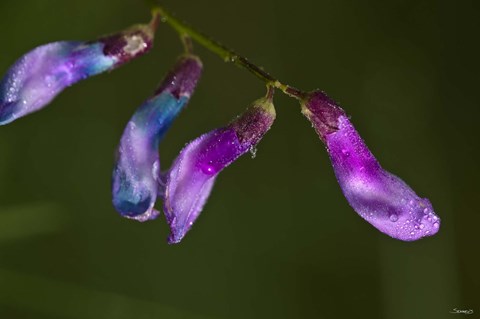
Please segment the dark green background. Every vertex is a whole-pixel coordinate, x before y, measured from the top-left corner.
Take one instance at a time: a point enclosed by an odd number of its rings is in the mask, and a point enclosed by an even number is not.
[[[179,246],[166,245],[168,230],[163,218],[143,224],[120,218],[111,206],[110,181],[114,151],[124,126],[133,112],[152,92],[181,49],[177,36],[167,25],[160,25],[154,51],[110,74],[101,75],[67,89],[47,109],[0,128],[0,318],[382,318],[386,319],[463,317],[449,313],[454,308],[475,310],[474,318],[480,313],[479,238],[479,98],[479,12],[472,1],[382,1],[312,0],[184,1],[164,0],[164,5],[192,24],[245,55],[286,82],[306,90],[321,88],[343,106],[372,150],[384,167],[400,176],[422,196],[430,198],[443,224],[437,236],[410,243],[393,240],[374,229],[349,207],[336,182],[326,152],[310,124],[301,116],[297,103],[279,93],[276,97],[277,121],[261,143],[254,161],[247,155],[222,172],[200,219]],[[1,74],[21,55],[41,44],[59,40],[89,40],[149,19],[149,12],[141,1],[58,0],[0,1]],[[227,63],[197,46],[205,66],[204,75],[188,108],[176,122],[160,147],[163,168],[167,168],[184,144],[200,134],[225,124],[265,91],[263,85],[250,74]]]

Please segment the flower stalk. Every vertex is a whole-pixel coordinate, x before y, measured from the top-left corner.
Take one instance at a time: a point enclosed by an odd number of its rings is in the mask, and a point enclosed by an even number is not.
[[[191,228],[206,204],[218,175],[222,170],[250,151],[253,155],[259,142],[270,129],[276,117],[273,98],[276,89],[300,102],[301,109],[325,145],[341,190],[351,207],[364,219],[380,231],[393,238],[405,241],[413,241],[437,234],[441,222],[428,199],[419,197],[403,180],[382,168],[354,127],[345,111],[321,90],[305,92],[285,84],[246,58],[178,19],[153,0],[147,0],[152,9],[152,19],[149,24],[140,24],[93,41],[58,41],[42,45],[30,51],[15,62],[0,82],[0,126],[43,108],[67,87],[92,76],[112,70],[149,52],[153,45],[155,32],[160,22],[167,23],[177,31],[185,51],[151,97],[136,110],[124,129],[117,151],[112,178],[112,202],[116,210],[124,217],[142,222],[157,218],[161,213],[154,207],[158,199],[163,200],[163,211],[170,229],[169,244],[179,243]],[[188,142],[168,170],[160,171],[159,144],[174,120],[185,107],[193,94],[203,69],[201,60],[192,53],[194,41],[223,59],[247,70],[263,82],[267,89],[265,96],[253,102],[247,110],[227,124],[204,134]]]
[[[164,22],[170,25],[173,29],[177,31],[183,42],[186,37],[189,37],[207,49],[221,58],[226,62],[230,62],[238,66],[247,70],[261,80],[268,86],[271,86],[281,91],[287,95],[298,100],[304,100],[306,93],[289,85],[282,82],[260,67],[250,61],[245,57],[237,53],[233,50],[218,42],[207,35],[204,34],[188,24],[182,21],[160,5],[154,0],[150,0],[149,2],[152,8],[152,14],[155,20],[159,17],[160,21]]]

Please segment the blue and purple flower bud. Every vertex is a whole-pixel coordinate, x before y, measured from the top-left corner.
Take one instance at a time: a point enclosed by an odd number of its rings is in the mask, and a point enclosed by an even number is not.
[[[160,141],[174,120],[187,103],[193,92],[201,74],[202,64],[198,57],[191,55],[185,55],[178,60],[175,66],[164,79],[153,97],[140,106],[128,123],[123,133],[118,149],[115,167],[113,172],[112,185],[113,204],[117,211],[125,217],[142,221],[157,218],[158,212],[153,208],[161,188],[159,177],[160,167],[158,148]]]
[[[65,88],[72,85],[81,80],[103,72],[112,70],[125,63],[149,51],[152,46],[156,23],[154,19],[150,25],[137,25],[117,34],[111,35],[92,42],[63,41],[51,43],[38,47],[21,57],[8,71],[0,83],[0,125],[4,125],[28,114],[41,109],[51,101]]]
[[[396,176],[383,169],[369,150],[343,110],[332,100],[321,91],[314,91],[309,94],[302,104],[302,112],[310,120],[319,136],[326,145],[334,170],[337,179],[344,194],[352,208],[363,218],[382,232],[394,238],[406,241],[413,241],[437,233],[440,226],[440,220],[434,212],[430,201],[425,198],[421,198],[404,182]]]
[[[164,203],[164,212],[171,231],[168,241],[169,244],[179,243],[192,226],[199,215],[209,196],[218,173],[242,155],[255,147],[270,128],[275,118],[275,111],[272,100],[273,91],[269,91],[269,96],[255,101],[249,109],[226,127],[214,130],[201,136],[187,144],[181,152],[166,175]]]

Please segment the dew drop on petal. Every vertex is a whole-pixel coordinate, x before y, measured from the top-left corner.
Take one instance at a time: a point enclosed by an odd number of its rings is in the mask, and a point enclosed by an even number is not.
[[[152,173],[154,180],[159,180],[160,172],[160,163],[157,159],[157,161],[155,161],[152,167]]]
[[[209,165],[212,163],[207,164],[205,163],[201,165],[200,164],[200,168],[203,173],[207,175],[214,175],[212,174],[216,173],[215,169],[213,165]]]
[[[391,220],[389,221],[396,222],[398,219],[398,215],[394,214],[390,214],[389,219]]]

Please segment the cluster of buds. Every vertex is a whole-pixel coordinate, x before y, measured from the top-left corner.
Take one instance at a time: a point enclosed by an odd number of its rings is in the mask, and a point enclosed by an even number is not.
[[[157,218],[161,214],[155,207],[157,200],[163,201],[163,212],[170,228],[169,243],[173,244],[181,241],[199,216],[210,195],[218,173],[244,154],[254,149],[273,124],[276,114],[273,102],[274,87],[268,82],[266,95],[255,101],[245,112],[226,125],[204,134],[188,143],[181,151],[169,169],[162,170],[159,155],[159,144],[174,120],[189,102],[201,75],[203,66],[199,57],[189,52],[179,57],[175,65],[165,77],[153,95],[136,110],[124,129],[117,151],[112,178],[112,190],[113,206],[124,217],[142,222]],[[364,219],[386,235],[405,241],[411,241],[435,234],[439,229],[440,221],[428,199],[420,197],[401,179],[383,169],[367,147],[343,110],[320,90],[295,96],[300,100],[302,112],[312,124],[327,149],[339,184],[350,206]],[[152,46],[156,23],[155,18],[150,24],[135,26],[125,31],[90,42],[56,42],[41,46],[23,56],[8,71],[0,83],[0,125],[6,124],[44,107],[65,88],[81,80],[105,71],[109,71],[149,51]]]

